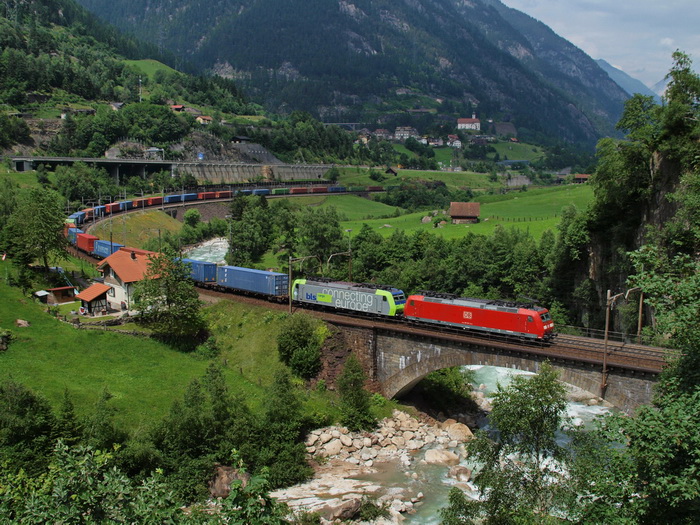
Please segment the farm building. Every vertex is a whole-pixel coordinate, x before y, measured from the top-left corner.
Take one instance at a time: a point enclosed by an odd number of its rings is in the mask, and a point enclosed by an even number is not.
[[[453,224],[458,224],[475,223],[479,222],[480,208],[480,203],[476,202],[451,202],[450,205],[449,214]]]
[[[52,305],[62,304],[72,302],[74,301],[77,290],[72,286],[61,287],[48,289],[37,292],[34,295],[39,298],[41,302]]]

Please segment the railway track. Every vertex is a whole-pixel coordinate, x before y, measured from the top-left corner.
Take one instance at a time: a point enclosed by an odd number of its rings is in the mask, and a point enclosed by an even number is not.
[[[398,319],[381,319],[349,314],[340,315],[331,311],[303,308],[295,304],[292,311],[302,310],[314,316],[336,325],[370,329],[409,335],[416,337],[489,347],[496,351],[522,353],[557,360],[568,360],[602,366],[606,347],[605,342],[599,339],[565,334],[559,334],[551,344],[532,341],[523,341],[495,334],[484,334],[447,327],[437,327],[404,322]],[[674,350],[646,346],[627,342],[607,341],[607,367],[611,369],[618,368],[646,373],[659,374],[666,363],[667,357],[678,355]],[[256,297],[219,291],[202,287],[198,288],[200,296],[205,302],[214,302],[220,300],[229,300],[281,311],[288,310],[288,302],[274,302]],[[73,247],[67,250],[73,255],[93,264],[97,264],[101,261]]]
[[[604,358],[605,348],[604,342],[598,339],[567,335],[559,335],[552,344],[515,340],[504,336],[467,332],[462,330],[405,323],[397,319],[380,319],[349,315],[343,315],[323,310],[302,308],[295,304],[292,311],[302,310],[334,325],[347,326],[398,333],[423,338],[490,347],[497,351],[512,352],[534,355],[557,360],[569,360],[602,366]],[[645,373],[658,374],[666,363],[666,358],[673,350],[619,342],[608,342],[607,368],[620,368]],[[288,309],[288,303],[272,303],[266,300],[253,297],[206,289],[200,289],[200,295],[221,300],[232,300],[258,306],[284,311]]]

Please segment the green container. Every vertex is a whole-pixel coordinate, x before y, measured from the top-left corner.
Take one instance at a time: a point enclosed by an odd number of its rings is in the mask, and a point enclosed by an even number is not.
[[[272,190],[272,194],[275,195],[286,195],[290,193],[290,189],[288,188],[275,188]]]

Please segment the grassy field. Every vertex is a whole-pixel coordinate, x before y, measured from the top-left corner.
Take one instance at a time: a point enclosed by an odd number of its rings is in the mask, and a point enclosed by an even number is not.
[[[338,195],[336,196],[324,196],[294,197],[292,202],[301,204],[303,206],[316,206],[325,207],[332,206],[336,208],[339,214],[344,220],[353,221],[378,217],[394,216],[397,208],[365,198],[354,195]]]
[[[388,175],[386,179],[380,182],[373,181],[369,177],[369,169],[363,168],[340,168],[341,174],[338,183],[347,186],[360,186],[377,185],[386,187],[417,179],[432,181],[443,181],[451,189],[469,188],[474,189],[494,189],[503,187],[501,183],[489,181],[488,174],[477,173],[464,171],[458,172],[407,170],[399,170],[396,176]],[[384,169],[376,168],[383,173]]]
[[[15,338],[6,352],[0,352],[0,381],[11,378],[42,394],[56,407],[67,388],[80,414],[89,413],[105,387],[115,396],[110,403],[117,409],[116,421],[130,431],[148,426],[164,416],[174,400],[180,398],[191,380],[202,376],[209,362],[192,354],[179,353],[152,339],[99,330],[79,330],[45,313],[45,307],[22,295],[18,289],[6,286],[3,277],[0,281],[0,328],[10,328]],[[271,382],[275,371],[282,367],[277,358],[276,339],[285,313],[224,301],[205,308],[205,314],[221,347],[221,354],[215,359],[224,365],[227,382],[232,392],[244,394],[253,409],[259,407],[265,389]],[[313,409],[335,414],[333,403],[334,395],[311,392],[305,396],[305,402],[311,405]],[[32,325],[28,328],[15,328],[15,319],[25,319]],[[4,269],[0,263],[0,271],[4,277]],[[131,330],[129,324],[122,329]]]
[[[468,232],[487,235],[492,233],[498,225],[528,230],[537,240],[545,230],[554,230],[559,222],[562,208],[573,203],[582,210],[593,200],[592,189],[587,185],[570,185],[566,186],[512,193],[497,197],[497,202],[489,202],[489,196],[482,197],[485,201],[481,207],[481,220],[478,224],[456,225],[449,223],[440,228],[434,228],[432,223],[424,224],[420,221],[427,212],[413,213],[394,218],[344,221],[341,227],[357,231],[366,223],[387,238],[398,228],[408,233],[420,231],[428,231],[450,239],[462,237]]]
[[[162,233],[166,231],[179,232],[183,224],[161,211],[153,209],[141,212],[130,213],[126,216],[122,215],[116,217],[103,220],[90,230],[91,234],[108,241],[111,233],[113,242],[139,248],[150,238],[158,236],[158,229]]]
[[[170,73],[175,73],[177,71],[166,65],[156,60],[150,59],[144,59],[140,60],[124,60],[124,63],[137,69],[150,78],[153,79],[157,71],[161,70]]]
[[[525,160],[534,161],[543,157],[545,153],[541,148],[528,144],[523,143],[499,142],[493,144],[493,145],[501,160]],[[496,154],[490,154],[488,157],[493,158]]]

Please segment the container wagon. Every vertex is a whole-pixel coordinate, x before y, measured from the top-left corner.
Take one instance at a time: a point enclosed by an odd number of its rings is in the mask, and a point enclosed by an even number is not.
[[[498,301],[459,297],[423,292],[424,293],[409,296],[404,311],[404,317],[411,320],[478,331],[533,339],[548,340],[554,337],[554,324],[547,309],[526,305],[515,305]]]
[[[261,196],[265,196],[270,194],[270,189],[264,188],[260,188],[252,190],[252,194],[255,195]]]
[[[86,221],[94,218],[94,208],[87,208],[82,210],[85,214],[85,218],[84,218]]]
[[[125,245],[117,243],[112,242],[98,239],[94,243],[94,249],[92,253],[95,257],[105,258],[117,251]]]
[[[349,192],[365,192],[366,190],[367,189],[363,186],[350,186],[348,189]]]
[[[290,193],[290,189],[288,188],[274,188],[272,191],[272,195],[287,195]]]
[[[198,194],[196,193],[188,193],[182,195],[182,201],[193,201],[198,199]]]
[[[78,233],[76,236],[76,246],[81,250],[87,253],[92,253],[94,250],[94,242],[100,239],[96,236],[85,233]]]
[[[95,207],[94,208],[94,213],[95,217],[104,217],[106,208],[104,205],[99,205]]]
[[[85,219],[86,213],[81,211],[80,212],[76,212],[72,214],[67,218],[70,219],[77,225],[79,225],[83,223]]]
[[[67,237],[69,241],[72,245],[76,245],[77,239],[77,235],[82,233],[84,232],[80,229],[75,227],[71,228],[68,228]]]
[[[332,186],[327,188],[328,192],[337,193],[342,193],[347,191],[346,187],[342,186]]]
[[[143,208],[147,206],[148,206],[148,198],[137,198],[132,201],[132,207],[135,209]]]
[[[327,282],[298,279],[292,285],[292,299],[299,302],[317,305],[335,309],[346,310],[378,315],[395,316],[403,311],[406,301],[404,292],[399,289],[387,286],[341,282]]]
[[[238,267],[230,266],[219,266],[217,269],[217,284],[222,287],[239,290],[247,292],[269,296],[278,297],[286,296],[288,293],[288,275],[281,273]]]
[[[118,202],[113,202],[115,203],[110,203],[105,205],[105,213],[108,214],[112,214],[120,211],[120,203]]]
[[[128,200],[126,201],[122,201],[118,203],[119,205],[119,210],[122,211],[126,211],[132,209],[133,209],[133,202],[132,200]]]
[[[217,192],[211,191],[209,192],[201,192],[197,195],[199,200],[204,200],[213,199],[217,197]]]
[[[290,189],[290,194],[305,194],[309,192],[309,189],[305,187],[295,187]]]
[[[310,189],[310,193],[327,193],[328,191],[328,187],[324,186],[315,186]]]
[[[182,196],[181,194],[177,194],[175,195],[167,195],[163,197],[163,202],[166,204],[173,203],[182,202]]]
[[[159,205],[163,204],[163,197],[161,196],[155,196],[153,197],[149,197],[148,200],[148,205],[150,206]]]
[[[232,196],[232,191],[228,190],[224,191],[217,191],[216,194],[216,198],[231,198]]]
[[[190,276],[194,281],[204,283],[215,283],[217,279],[217,266],[215,263],[185,258],[181,261],[190,267],[191,272]]]
[[[377,191],[382,191],[385,189],[381,186],[368,186],[366,190],[372,192]]]

